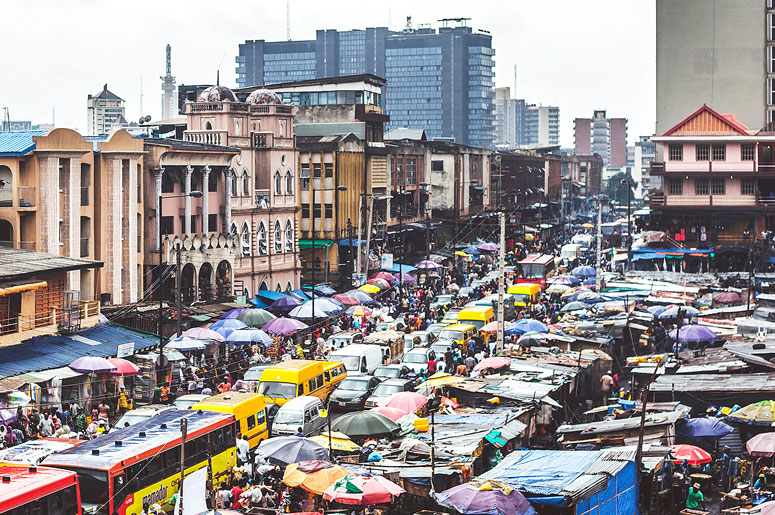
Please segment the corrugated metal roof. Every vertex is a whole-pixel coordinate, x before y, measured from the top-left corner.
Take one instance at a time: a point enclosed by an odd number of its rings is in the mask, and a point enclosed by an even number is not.
[[[35,148],[34,136],[44,136],[49,131],[36,130],[34,131],[24,131],[0,132],[0,154],[8,156],[20,156],[26,154]]]
[[[7,280],[24,278],[37,273],[55,270],[64,271],[91,268],[98,268],[103,266],[103,262],[76,258],[73,258],[52,254],[21,249],[17,249],[6,247],[0,247],[0,280]]]
[[[294,134],[297,136],[341,136],[351,134],[362,140],[365,139],[365,122],[342,122],[340,123],[302,123],[294,125]]]
[[[54,336],[42,338],[34,342],[29,341],[15,345],[0,347],[0,378],[63,367],[68,365],[79,357],[86,356],[111,357],[117,354],[118,344],[133,343],[136,352],[159,344],[158,338],[108,323],[85,330],[71,336]]]

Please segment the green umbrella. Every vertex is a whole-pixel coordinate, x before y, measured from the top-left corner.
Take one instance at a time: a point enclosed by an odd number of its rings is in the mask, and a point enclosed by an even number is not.
[[[274,315],[267,311],[262,309],[246,309],[236,317],[237,319],[252,327],[261,328],[268,322],[276,318]]]
[[[772,425],[775,420],[775,401],[771,400],[766,400],[750,404],[734,412],[729,415],[730,420],[747,424],[766,425]]]
[[[389,418],[379,413],[371,411],[360,411],[347,414],[339,418],[332,423],[332,430],[342,432],[352,439],[363,439],[374,437],[392,436],[396,434],[400,431],[400,426]]]

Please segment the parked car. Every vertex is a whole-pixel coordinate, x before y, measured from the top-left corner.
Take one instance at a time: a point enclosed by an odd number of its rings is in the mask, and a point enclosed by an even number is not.
[[[440,307],[451,304],[454,299],[454,294],[442,294],[435,297],[432,301],[429,307],[432,309],[438,307]]]
[[[289,401],[280,407],[275,416],[272,426],[272,435],[289,435],[302,434],[305,436],[310,436],[315,434],[327,424],[327,419],[323,415],[324,407],[322,402],[318,397],[308,396],[301,396]]]
[[[439,322],[429,325],[426,329],[427,332],[432,334],[437,337],[438,337],[439,332],[444,328],[448,326],[449,324]]]
[[[373,375],[383,381],[389,379],[399,378],[404,370],[408,371],[404,365],[398,364],[391,364],[387,365],[383,365],[379,367],[374,371]]]
[[[190,408],[194,405],[205,399],[211,396],[200,394],[187,394],[179,397],[173,402],[174,407],[179,410],[185,410]]]
[[[136,424],[157,416],[162,413],[176,409],[175,405],[154,404],[150,404],[129,411],[124,414],[110,430],[113,431]]]
[[[409,391],[413,391],[415,382],[411,380],[398,378],[396,379],[389,379],[379,384],[365,402],[365,407],[369,408],[377,406],[379,401],[396,393]]]
[[[406,353],[401,364],[413,370],[418,374],[419,374],[427,370],[428,366],[428,361],[436,357],[435,351],[430,348],[420,347],[419,348],[415,348]]]
[[[445,314],[441,322],[445,327],[457,323],[459,313],[462,311],[462,308],[450,308]]]
[[[380,382],[377,377],[366,375],[349,376],[343,380],[337,388],[331,395],[330,400],[332,408],[338,408],[344,410],[356,410],[363,409],[367,398],[369,397]]]

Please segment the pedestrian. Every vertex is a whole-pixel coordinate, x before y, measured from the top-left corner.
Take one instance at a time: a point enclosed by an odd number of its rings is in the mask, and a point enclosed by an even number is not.
[[[614,383],[611,371],[609,369],[600,379],[603,405],[607,405]]]
[[[236,444],[237,455],[238,465],[243,465],[249,461],[249,451],[250,447],[247,435],[243,435],[241,439],[237,439]]]
[[[697,507],[701,505],[704,510],[705,508],[704,501],[704,497],[700,489],[700,483],[695,483],[689,490],[687,495],[686,504],[686,509],[697,509]]]
[[[53,436],[54,426],[53,420],[50,417],[49,411],[45,411],[43,417],[39,422],[37,429],[39,432],[41,437],[48,437]]]

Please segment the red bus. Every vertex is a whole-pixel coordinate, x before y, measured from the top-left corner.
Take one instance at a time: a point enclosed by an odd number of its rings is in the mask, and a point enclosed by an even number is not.
[[[45,467],[33,467],[12,465],[0,466],[0,513],[11,515],[81,515],[81,507],[78,478],[76,472]]]
[[[546,288],[546,279],[552,277],[555,272],[555,258],[553,255],[533,253],[528,255],[526,258],[518,262],[519,268],[519,273],[517,279],[518,283],[528,282],[540,284],[543,290]]]

